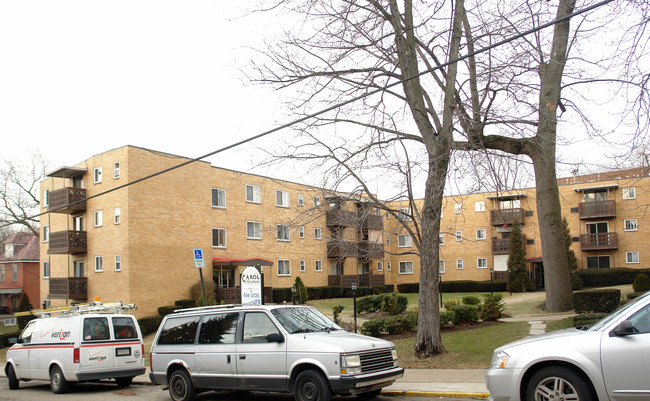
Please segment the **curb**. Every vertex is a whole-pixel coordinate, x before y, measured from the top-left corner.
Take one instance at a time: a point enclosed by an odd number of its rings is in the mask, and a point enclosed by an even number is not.
[[[410,397],[419,396],[424,397],[447,398],[462,398],[483,399],[487,399],[490,394],[488,393],[481,393],[459,392],[446,392],[424,391],[401,391],[387,390],[381,392],[381,395],[394,396],[412,396]]]

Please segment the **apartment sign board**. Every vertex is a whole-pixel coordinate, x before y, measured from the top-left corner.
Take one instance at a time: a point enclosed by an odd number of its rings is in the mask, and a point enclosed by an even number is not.
[[[241,275],[240,279],[241,285],[241,305],[262,305],[262,278],[260,273],[256,267],[252,266],[248,266]]]

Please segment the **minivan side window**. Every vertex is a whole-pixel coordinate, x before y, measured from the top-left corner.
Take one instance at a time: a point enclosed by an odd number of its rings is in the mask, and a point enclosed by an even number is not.
[[[108,319],[105,317],[97,317],[93,318],[85,318],[83,326],[83,340],[106,340],[110,338],[110,335],[108,323]]]
[[[200,316],[191,316],[187,317],[171,318],[166,321],[159,335],[158,344],[194,344]]]
[[[235,336],[237,328],[239,313],[223,313],[225,314],[208,315],[204,316],[199,335],[199,344],[231,344],[235,342]]]
[[[267,342],[266,335],[273,333],[280,333],[269,317],[265,313],[259,312],[252,312],[250,313],[246,313],[244,321],[243,336],[243,342]]]
[[[113,317],[112,319],[114,334],[114,339],[130,339],[137,338],[137,333],[135,325],[133,319],[126,317]]]

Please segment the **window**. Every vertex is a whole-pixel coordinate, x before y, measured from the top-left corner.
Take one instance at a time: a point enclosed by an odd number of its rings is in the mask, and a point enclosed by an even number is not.
[[[247,183],[246,188],[246,201],[250,203],[261,203],[261,191],[259,186],[249,185]]]
[[[97,227],[103,226],[102,225],[102,211],[95,211],[94,214],[94,226]]]
[[[300,260],[300,272],[305,272],[306,270],[305,260]]]
[[[200,316],[191,316],[187,317],[171,318],[167,320],[165,324],[162,328],[159,335],[158,344],[170,345],[179,344],[194,344],[196,334],[199,324]]]
[[[304,199],[302,194],[298,194],[298,206],[304,206]]]
[[[445,261],[443,260],[439,260],[439,273],[445,273]]]
[[[289,276],[291,273],[290,264],[290,260],[280,259],[279,259],[277,264],[278,268],[278,276]]]
[[[454,206],[454,210],[455,214],[461,214],[462,212],[462,203],[456,203]]]
[[[276,206],[288,208],[289,206],[289,193],[286,191],[280,190],[276,190]]]
[[[94,182],[95,184],[103,182],[102,181],[102,168],[100,167],[98,167],[94,169]]]
[[[14,252],[14,245],[12,244],[5,244],[4,251],[5,257],[6,259],[10,259],[13,258]]]
[[[127,317],[112,317],[112,321],[114,330],[114,339],[133,339],[137,338],[137,332],[133,318]]]
[[[5,268],[4,266],[0,266],[0,282],[4,282],[5,280]]]
[[[399,274],[413,274],[413,262],[411,261],[400,261],[399,264]]]
[[[462,241],[462,231],[456,231],[455,235],[456,239],[456,241]]]
[[[316,260],[315,263],[315,271],[318,272],[322,272],[322,261],[320,260]]]
[[[478,258],[477,261],[477,268],[482,269],[486,269],[487,267],[487,258]]]
[[[280,241],[289,241],[290,237],[290,231],[289,226],[285,225],[277,225],[277,240]]]
[[[639,262],[639,255],[637,251],[633,251],[635,252],[626,252],[626,263],[629,264],[638,264]]]
[[[233,344],[235,341],[236,330],[239,316],[239,313],[222,313],[224,314],[208,315],[204,316],[198,340],[199,344]]]
[[[486,238],[486,230],[484,229],[477,229],[476,232],[476,239],[479,240],[485,240]]]
[[[391,262],[387,262],[387,271],[390,272],[391,270]]]
[[[120,176],[120,164],[119,162],[115,162],[114,165],[114,179],[118,179]]]
[[[320,198],[321,197],[314,197],[313,200],[314,207],[319,207],[321,205]]]
[[[321,235],[321,228],[315,228],[314,231],[314,235],[315,239],[320,240],[322,238]]]
[[[597,256],[587,256],[587,269],[602,268],[610,268],[611,266],[610,261],[610,257],[607,255],[601,255]]]
[[[120,207],[115,207],[114,210],[114,223],[115,225],[119,225],[121,220],[121,212]]]
[[[267,343],[267,334],[279,333],[278,330],[270,319],[265,313],[257,312],[248,312],[244,318],[243,333],[242,342],[247,343]]]
[[[212,188],[212,192],[211,201],[212,207],[219,208],[226,208],[226,189]]]
[[[44,225],[43,228],[43,242],[45,243],[49,242],[50,232],[50,226],[48,225]]]
[[[457,270],[462,270],[463,268],[463,259],[457,259]]]
[[[101,256],[95,256],[95,272],[102,272],[103,270],[103,257]]]
[[[383,263],[382,261],[378,261],[377,264],[377,271],[381,272],[382,270],[383,272]]]
[[[439,245],[444,245],[444,233],[439,233]]]
[[[412,238],[410,235],[406,234],[401,234],[399,235],[398,236],[398,247],[412,247]]]
[[[411,213],[409,208],[399,208],[397,214],[398,221],[403,221],[401,222],[407,221],[411,221]]]
[[[102,340],[106,340],[110,339],[110,335],[108,321],[107,317],[85,317],[83,325],[83,337],[84,341]]]
[[[520,199],[511,199],[509,200],[500,200],[499,205],[500,209],[515,209],[520,208]]]
[[[259,222],[254,222],[248,221],[247,224],[247,238],[250,239],[261,239],[261,223]]]
[[[637,231],[637,220],[635,219],[628,219],[624,220],[624,231]]]
[[[49,205],[49,190],[44,190],[43,193],[43,207],[48,207]]]
[[[50,277],[50,263],[49,261],[45,261],[44,263],[43,261],[43,278],[46,279]]]
[[[121,271],[121,256],[120,254],[116,254],[115,256],[114,254],[115,270],[117,272]]]
[[[624,188],[622,189],[623,199],[626,200],[635,199],[635,187],[630,187],[628,188]]]
[[[304,226],[299,226],[299,238],[304,238],[305,234],[304,233]]]
[[[78,261],[74,261],[74,277],[84,277],[84,261],[82,260],[76,260]]]
[[[12,282],[17,282],[18,280],[18,265],[16,264],[12,264]]]
[[[219,228],[215,228],[213,229],[212,230],[212,246],[216,248],[226,248],[226,229]]]
[[[475,204],[475,212],[484,212],[485,210],[485,201],[476,201]]]

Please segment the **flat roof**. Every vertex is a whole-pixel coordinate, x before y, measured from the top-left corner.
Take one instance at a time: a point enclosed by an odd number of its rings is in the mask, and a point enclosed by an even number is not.
[[[49,178],[50,177],[71,178],[84,173],[88,170],[86,168],[66,166],[62,166],[46,174]]]
[[[618,184],[604,184],[600,185],[596,185],[594,186],[584,187],[574,188],[574,191],[579,192],[591,191],[603,189],[616,189],[618,188]]]

